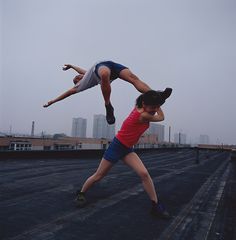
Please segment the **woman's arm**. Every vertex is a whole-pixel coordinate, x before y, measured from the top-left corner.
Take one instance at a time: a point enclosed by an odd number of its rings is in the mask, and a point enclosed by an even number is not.
[[[76,66],[69,64],[64,64],[63,70],[65,71],[71,68],[73,69],[80,74],[83,74],[83,76],[86,72],[87,71],[83,69],[78,66]]]
[[[74,87],[65,92],[61,95],[53,100],[49,101],[47,104],[43,105],[44,108],[45,106],[45,108],[53,104],[66,98],[76,93],[77,93],[76,87]]]
[[[145,112],[141,113],[140,117],[140,121],[143,122],[159,122],[164,120],[164,114],[161,108],[161,106],[157,111],[155,115],[149,114],[151,113]]]

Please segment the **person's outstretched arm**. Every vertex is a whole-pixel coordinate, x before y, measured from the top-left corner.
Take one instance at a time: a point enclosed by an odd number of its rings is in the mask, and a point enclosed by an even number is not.
[[[65,71],[72,68],[73,69],[80,74],[83,74],[83,76],[86,72],[87,71],[78,66],[76,66],[69,64],[64,64],[63,70]]]
[[[45,107],[45,108],[53,104],[66,98],[76,93],[77,93],[77,91],[75,87],[72,88],[65,92],[64,93],[53,100],[50,101],[46,104],[42,106]]]
[[[150,114],[146,112],[141,113],[140,120],[142,122],[159,122],[164,120],[164,114],[161,108],[162,107],[158,108],[158,109],[155,115]]]

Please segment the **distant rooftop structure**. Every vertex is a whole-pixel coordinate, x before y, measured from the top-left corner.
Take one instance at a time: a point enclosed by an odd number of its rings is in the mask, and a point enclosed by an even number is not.
[[[149,128],[145,133],[145,135],[151,135],[156,137],[158,143],[160,143],[164,142],[165,128],[165,126],[160,124],[154,123],[150,123],[150,127]]]
[[[186,134],[182,133],[175,133],[174,136],[174,143],[181,144],[186,144],[187,142],[186,138],[187,140],[187,138]]]
[[[210,140],[209,141],[209,136],[204,134],[201,134],[199,138],[199,144],[209,144]]]
[[[32,121],[31,134],[32,138],[34,136],[35,124],[35,123],[36,122]]]

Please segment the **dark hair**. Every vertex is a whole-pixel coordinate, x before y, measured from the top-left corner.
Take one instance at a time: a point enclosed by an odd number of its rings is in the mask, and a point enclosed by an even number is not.
[[[136,105],[138,108],[142,108],[143,102],[146,105],[152,105],[150,106],[158,105],[162,105],[165,101],[161,95],[160,92],[152,90],[150,90],[145,93],[141,94],[136,100]]]

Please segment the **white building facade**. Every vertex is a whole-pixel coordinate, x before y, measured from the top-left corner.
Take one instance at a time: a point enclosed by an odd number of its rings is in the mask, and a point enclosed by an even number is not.
[[[73,118],[72,123],[72,127],[71,136],[73,137],[77,137],[86,138],[87,121],[87,119],[81,118]]]
[[[105,116],[101,114],[96,114],[98,115],[94,115],[93,126],[93,138],[100,138],[113,139],[115,135],[115,124],[111,125],[108,124]]]

